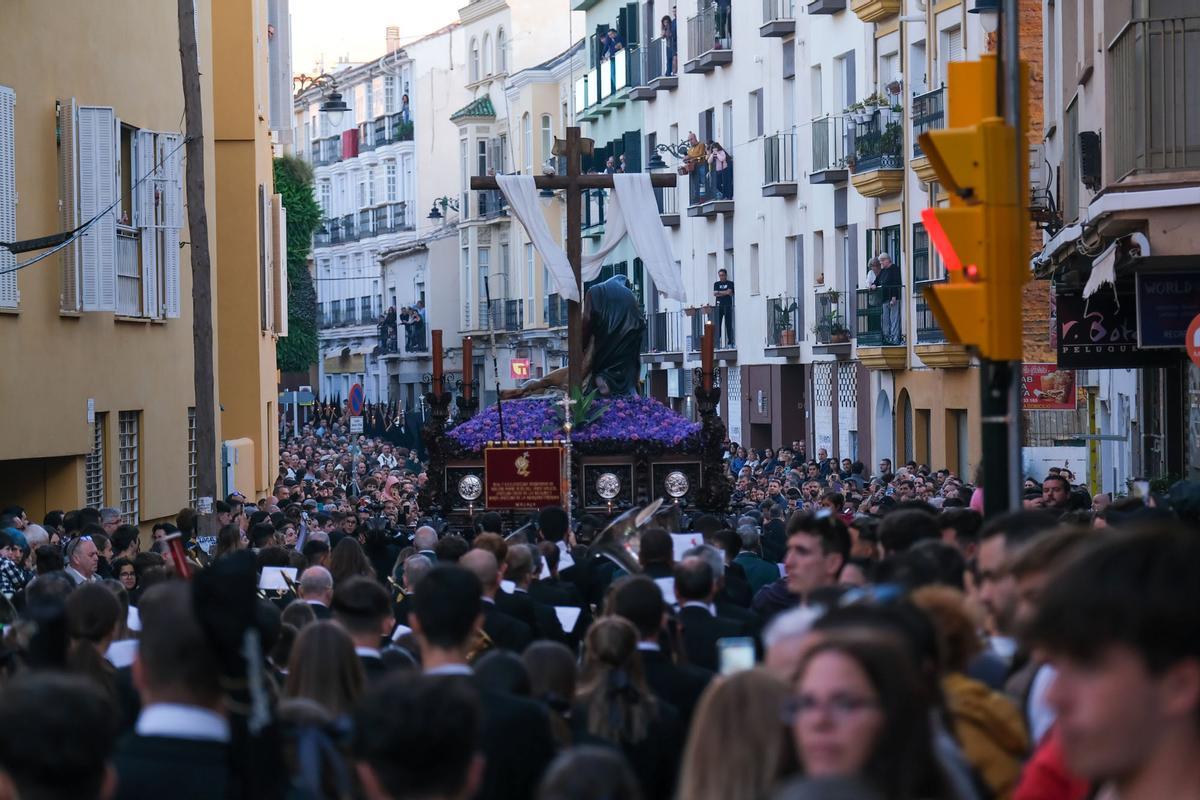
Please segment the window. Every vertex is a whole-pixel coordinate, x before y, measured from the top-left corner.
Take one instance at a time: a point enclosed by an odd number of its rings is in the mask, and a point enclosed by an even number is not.
[[[320,202],[323,214],[326,218],[330,218],[334,216],[332,205],[332,187],[330,181],[326,179],[321,181],[319,186],[320,196]]]
[[[366,324],[372,320],[372,300],[370,296],[362,296],[359,301],[359,317],[360,323]]]
[[[384,114],[390,114],[395,113],[398,109],[397,103],[396,80],[396,76],[388,75],[384,77]]]
[[[755,243],[750,245],[750,291],[752,295],[758,295],[761,293],[760,256],[760,251],[759,244]]]
[[[508,69],[507,62],[507,42],[505,32],[503,28],[499,28],[497,32],[496,41],[496,66],[497,72],[502,74],[507,73]]]
[[[541,162],[544,164],[552,159],[552,152],[554,144],[554,140],[551,115],[545,113],[541,118]]]
[[[733,105],[732,101],[726,101],[722,106],[722,123],[721,136],[725,141],[730,142],[734,141],[733,128]]]
[[[354,300],[353,298],[346,298],[342,301],[343,313],[343,323],[349,325],[356,324]]]
[[[761,137],[764,132],[764,118],[763,91],[761,88],[749,93],[749,108],[748,127],[752,137]],[[727,139],[731,138],[727,132],[725,135]]]
[[[375,189],[375,172],[373,167],[367,169],[366,173],[367,193],[367,201],[366,205],[373,206],[376,204]]]
[[[195,508],[197,497],[197,464],[196,411],[195,407],[189,407],[187,413],[188,469],[188,501],[190,507]]]
[[[526,278],[526,296],[531,304],[536,296],[535,285],[535,265],[534,246],[528,242],[525,246]]]
[[[462,275],[460,284],[462,288],[463,296],[463,306],[464,310],[463,319],[463,330],[470,330],[472,322],[471,317],[472,301],[471,294],[470,271],[470,247],[465,245],[461,249],[461,265]]]
[[[357,208],[361,209],[368,205],[368,183],[367,172],[364,170],[359,170],[357,180]]]
[[[842,108],[848,107],[858,100],[857,96],[855,66],[855,51],[850,51],[834,59],[834,82],[833,101],[830,105],[831,109]]]
[[[482,62],[483,68],[482,75],[489,76],[493,74],[492,67],[493,59],[492,44],[490,34],[485,33],[482,46]]]
[[[92,435],[92,447],[85,459],[85,502],[87,507],[94,508],[101,508],[106,505],[105,468],[105,430],[107,415],[102,413],[95,413]]]
[[[468,144],[466,139],[460,139],[460,201],[461,217],[464,219],[469,218],[469,196],[468,192],[469,182],[468,149]]]
[[[365,102],[364,119],[368,121],[372,120],[376,115],[375,109],[374,80],[368,80],[365,85]]]
[[[140,421],[140,411],[121,411],[119,414],[118,447],[119,508],[125,524],[138,525],[140,521],[139,515]]]
[[[953,61],[958,61],[963,59],[961,32],[960,27],[956,25],[940,32],[940,51],[939,66],[940,78],[943,85],[948,84],[948,64]]]
[[[484,247],[480,247],[477,252],[478,294],[481,303],[486,302],[490,291],[489,277],[490,269],[490,248]],[[499,300],[506,299],[502,297],[496,297],[495,299]]]
[[[501,282],[500,285],[500,296],[507,298],[511,297],[512,285],[510,275],[510,247],[508,243],[502,243],[500,246],[500,256],[499,273]]]
[[[1079,109],[1078,98],[1074,98],[1067,109],[1064,118],[1063,154],[1061,173],[1062,188],[1061,192],[1063,221],[1070,222],[1078,219],[1080,208],[1080,193],[1079,188],[1081,183],[1079,165],[1080,157],[1078,113]]]
[[[482,138],[477,141],[477,167],[476,176],[486,176],[488,172],[489,161],[488,156],[488,144],[487,140]]]
[[[813,251],[812,258],[814,283],[818,285],[824,284],[825,278],[825,248],[823,231],[813,231]]]
[[[386,184],[386,198],[387,202],[394,202],[397,198],[397,169],[395,161],[388,161],[385,166]]]
[[[480,54],[478,40],[472,39],[470,45],[470,61],[469,76],[472,83],[476,82],[480,80]]]
[[[532,174],[532,127],[530,114],[527,111],[522,118],[522,136],[524,163],[524,170],[527,175]]]

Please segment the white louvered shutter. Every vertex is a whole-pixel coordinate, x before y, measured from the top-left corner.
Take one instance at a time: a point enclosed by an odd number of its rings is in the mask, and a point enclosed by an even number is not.
[[[141,273],[143,297],[143,315],[150,318],[159,318],[162,311],[160,297],[159,275],[157,254],[159,233],[156,223],[156,187],[153,178],[156,164],[155,135],[153,131],[139,130],[135,134],[133,150],[133,165],[130,183],[137,183],[133,190],[132,206],[134,211],[133,222],[139,233],[141,256]]]
[[[59,198],[63,230],[74,230],[79,223],[78,185],[77,107],[75,98],[60,100],[58,106],[59,142],[58,146],[60,187]],[[77,240],[69,244],[61,251],[60,268],[60,310],[73,312],[80,308],[79,288],[79,268],[80,246]]]
[[[274,316],[273,265],[272,194],[268,193],[263,185],[259,185],[260,217],[259,234],[261,238],[260,256],[261,330],[265,332],[274,331]]]
[[[11,88],[0,86],[0,241],[11,242],[16,239],[15,134],[15,93]],[[15,308],[19,303],[15,256],[5,248],[0,248],[0,307]]]
[[[182,137],[175,133],[160,133],[157,137],[161,178],[159,182],[159,217],[162,228],[162,247],[158,257],[162,274],[162,299],[164,314],[167,318],[179,318],[181,301],[180,274],[180,238],[183,221],[182,146]]]
[[[274,194],[272,198],[274,239],[273,243],[274,263],[274,332],[284,338],[288,335],[288,287],[287,264],[287,215],[281,194]]]
[[[116,311],[116,226],[114,210],[110,208],[116,199],[116,123],[113,108],[80,106],[78,110],[78,133],[79,211],[81,220],[86,223],[104,212],[80,239],[81,261],[81,308],[85,311]]]

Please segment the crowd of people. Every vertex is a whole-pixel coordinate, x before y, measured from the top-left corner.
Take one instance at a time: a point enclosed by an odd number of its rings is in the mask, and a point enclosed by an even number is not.
[[[390,306],[378,322],[381,353],[399,352],[399,329],[404,328],[404,350],[408,352],[422,352],[428,350],[426,331],[426,313],[423,299],[419,300],[415,305],[402,307],[398,312],[395,306]]]
[[[466,798],[752,800],[777,797],[900,800],[1151,800],[1200,797],[1200,487],[1181,481],[1166,496],[1089,498],[1061,470],[1028,489],[1027,509],[984,521],[977,490],[951,471],[881,461],[874,476],[861,463],[807,455],[799,442],[776,451],[728,446],[727,463],[738,484],[727,514],[683,513],[672,530],[660,518],[613,538],[601,519],[550,507],[521,520],[479,512],[465,528],[422,513],[417,500],[428,478],[416,453],[387,439],[352,436],[335,408],[284,443],[274,492],[256,501],[236,493],[214,504],[215,536],[202,531],[191,508],[155,525],[149,539],[112,508],[50,512],[38,526],[17,506],[0,515],[0,588],[8,602],[0,667],[0,796],[22,798]]]

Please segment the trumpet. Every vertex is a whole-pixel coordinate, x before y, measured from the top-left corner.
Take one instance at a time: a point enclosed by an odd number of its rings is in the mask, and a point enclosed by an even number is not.
[[[477,632],[475,639],[467,653],[467,659],[468,663],[473,665],[476,661],[488,652],[495,648],[495,643],[487,633],[481,627]]]

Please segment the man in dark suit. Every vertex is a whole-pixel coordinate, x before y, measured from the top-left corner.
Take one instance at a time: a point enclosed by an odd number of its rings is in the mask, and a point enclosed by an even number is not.
[[[753,636],[757,639],[761,632],[762,620],[758,614],[737,602],[731,601],[727,592],[728,582],[731,578],[725,558],[725,554],[712,545],[705,544],[691,548],[685,552],[685,556],[698,556],[707,562],[713,572],[715,592],[711,604],[718,618],[732,621],[742,626],[747,634]]]
[[[674,544],[668,531],[658,527],[647,527],[642,532],[638,556],[644,574],[653,579],[669,578],[673,576],[674,562]]]
[[[542,773],[555,754],[547,712],[533,701],[498,691],[477,687],[483,712],[480,743],[485,759],[484,784],[478,795],[483,800],[525,800],[534,796]],[[445,679],[474,683],[466,657],[484,620],[483,586],[474,573],[460,566],[439,565],[421,580],[416,589],[411,618],[414,634],[419,644],[426,675],[454,676]],[[464,559],[486,561],[485,556],[492,557],[492,571],[496,569],[493,556],[483,551],[474,551],[477,555],[468,554]]]
[[[333,595],[332,608],[334,620],[345,629],[352,639],[369,684],[373,684],[384,678],[391,670],[385,662],[380,649],[381,644],[390,637],[395,625],[391,601],[387,591],[375,579],[357,576],[346,580],[338,586]]]
[[[554,542],[542,542],[539,546],[539,553],[549,574],[547,577],[534,580],[529,587],[530,596],[540,602],[553,607],[571,607],[580,609],[580,614],[573,629],[566,632],[568,643],[574,646],[578,644],[592,623],[592,615],[590,607],[575,584],[559,577],[558,566],[561,552]]]
[[[588,569],[587,548],[575,546],[574,536],[569,529],[569,519],[565,510],[556,506],[542,508],[538,516],[538,534],[541,540],[555,546],[559,553],[558,560],[559,577],[564,581],[574,583],[582,598],[588,596],[590,574]]]
[[[534,639],[533,628],[524,621],[511,616],[500,609],[497,603],[497,596],[502,593],[499,587],[499,570],[495,555],[489,551],[473,548],[460,559],[459,564],[473,573],[482,585],[482,596],[483,630],[496,646],[519,654]]]
[[[327,620],[331,618],[330,604],[333,596],[333,579],[331,574],[324,566],[312,566],[301,573],[298,586],[299,594],[299,600],[310,605],[318,621]]]
[[[647,684],[656,697],[673,706],[679,711],[684,728],[688,726],[701,695],[713,676],[712,672],[690,664],[678,665],[673,662],[669,653],[663,651],[661,643],[667,617],[666,610],[659,587],[650,580],[641,576],[623,578],[614,586],[610,598],[612,612],[630,621],[637,629],[640,640],[638,647]]]
[[[533,570],[535,562],[532,545],[517,544],[510,546],[506,558],[506,578],[514,584],[514,591],[509,597],[514,601],[529,605],[533,611],[537,627],[534,632],[538,638],[562,642],[566,643],[566,636],[553,606],[543,603],[532,596],[529,590],[534,578]],[[540,558],[536,563],[540,564]]]
[[[719,668],[718,639],[740,637],[751,635],[745,625],[730,619],[718,617],[713,601],[716,590],[714,571],[706,559],[698,555],[687,556],[676,568],[674,585],[676,597],[681,609],[677,616],[682,628],[683,643],[690,662],[706,669],[715,671]]]
[[[168,797],[192,800],[219,800],[230,795],[231,730],[225,714],[219,677],[222,667],[208,643],[193,610],[190,583],[172,582],[154,586],[143,595],[140,605],[142,628],[138,654],[133,666],[133,679],[141,695],[142,707],[133,735],[121,741],[114,760],[118,778],[118,800],[137,800]]]
[[[763,524],[761,539],[762,557],[770,563],[775,564],[782,563],[787,547],[787,536],[785,532],[784,511],[777,505],[772,503],[767,512],[767,521]]]

